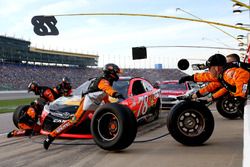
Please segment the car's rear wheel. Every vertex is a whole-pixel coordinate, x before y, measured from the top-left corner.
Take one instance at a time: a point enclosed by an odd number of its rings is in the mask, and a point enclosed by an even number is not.
[[[121,150],[126,148],[130,145],[131,145],[134,140],[136,136],[137,130],[137,124],[136,119],[132,111],[127,107],[123,105],[115,103],[109,103],[111,104],[106,104],[102,106],[98,109],[95,112],[91,122],[91,132],[95,141],[97,145],[103,149],[112,151]]]
[[[203,144],[211,136],[214,129],[214,120],[213,116],[211,112],[206,106],[202,104],[197,102],[187,101],[183,101],[178,103],[171,109],[167,118],[167,126],[170,133],[175,140],[185,145],[194,146]]]
[[[20,107],[19,105],[13,113],[13,117],[12,117],[14,125],[18,128],[19,128],[18,125],[19,120],[21,116],[23,116],[26,111],[27,111],[30,106],[31,105],[20,105]]]

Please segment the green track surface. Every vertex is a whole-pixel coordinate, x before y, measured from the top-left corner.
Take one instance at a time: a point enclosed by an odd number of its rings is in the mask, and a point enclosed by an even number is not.
[[[33,100],[34,102],[35,98],[25,98],[25,99],[5,100],[0,100],[0,114],[3,113],[9,112],[13,112],[17,107],[17,106],[21,105],[30,104]]]

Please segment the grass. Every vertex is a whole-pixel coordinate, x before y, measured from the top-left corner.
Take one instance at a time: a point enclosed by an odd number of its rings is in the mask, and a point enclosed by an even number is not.
[[[10,100],[0,100],[0,114],[3,113],[12,112],[20,105],[30,104],[31,102],[35,100],[35,98],[27,98],[23,99],[16,99],[12,100],[14,99]]]

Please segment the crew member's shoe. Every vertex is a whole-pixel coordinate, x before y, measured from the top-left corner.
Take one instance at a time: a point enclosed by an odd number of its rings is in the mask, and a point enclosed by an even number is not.
[[[50,145],[53,141],[55,138],[49,135],[48,135],[46,139],[45,139],[43,144],[44,148],[44,149],[48,150],[48,149]]]
[[[13,130],[7,134],[7,138],[10,138],[14,136],[16,132],[16,130]]]

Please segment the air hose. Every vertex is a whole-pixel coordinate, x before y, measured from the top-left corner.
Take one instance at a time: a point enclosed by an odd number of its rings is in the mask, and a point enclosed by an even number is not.
[[[170,133],[168,132],[166,133],[165,133],[159,136],[153,138],[142,140],[136,140],[132,143],[144,143],[154,141],[169,135]],[[93,142],[89,142],[81,143],[83,142],[73,143],[68,143],[58,142],[54,142],[50,144],[55,145],[97,145]],[[33,132],[29,137],[32,141],[34,143],[42,144],[42,142],[39,142],[31,139],[34,135],[33,136]]]

